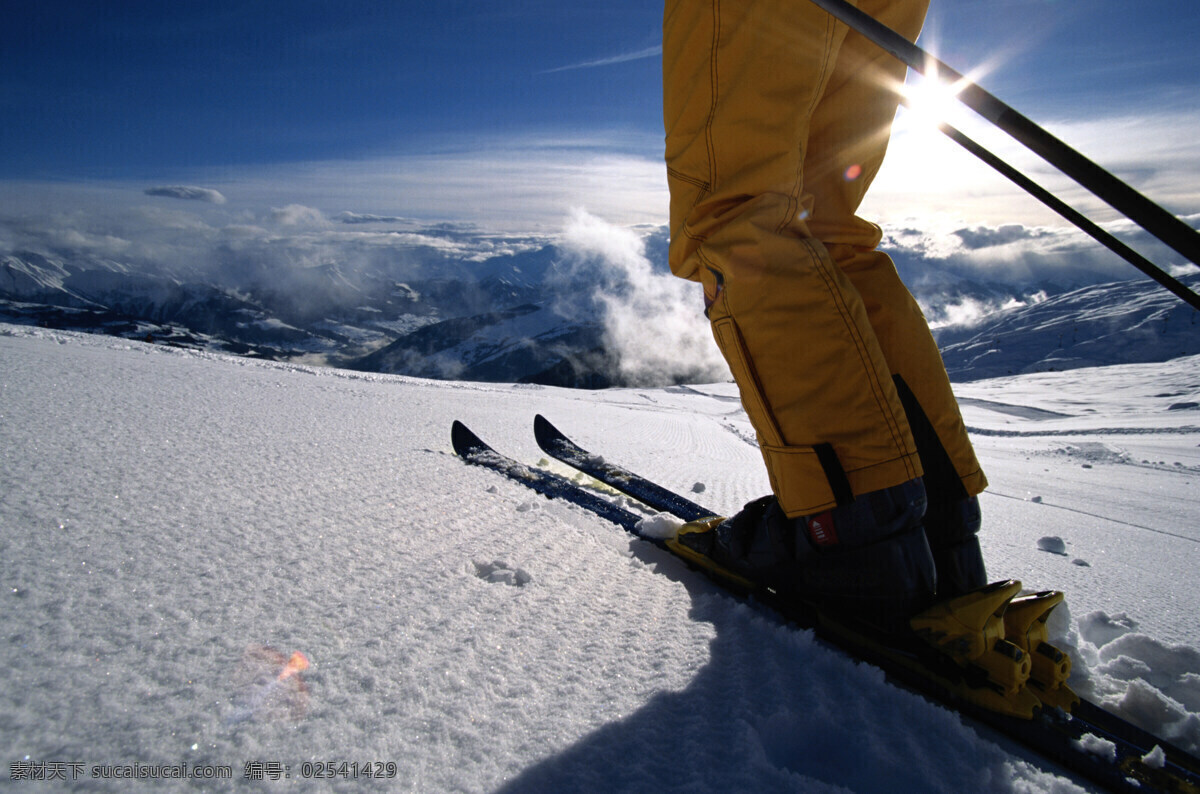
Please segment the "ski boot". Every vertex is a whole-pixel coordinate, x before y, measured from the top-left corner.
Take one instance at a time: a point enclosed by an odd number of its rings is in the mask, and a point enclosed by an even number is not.
[[[785,599],[813,605],[825,616],[862,624],[867,632],[887,635],[907,633],[909,617],[927,608],[934,600],[936,573],[921,521],[925,508],[924,486],[919,478],[903,484],[863,495],[822,514],[788,519],[772,495],[751,502],[731,518],[713,518],[687,524],[667,544],[671,550],[744,590],[765,587]]]
[[[988,582],[986,571],[977,535],[981,525],[981,514],[978,497],[972,497],[946,501],[937,498],[937,494],[929,488],[930,500],[924,523],[925,530],[937,568],[938,600],[952,599],[986,586]]]

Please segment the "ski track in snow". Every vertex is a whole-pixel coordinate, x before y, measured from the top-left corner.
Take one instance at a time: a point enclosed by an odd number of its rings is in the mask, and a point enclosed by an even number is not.
[[[767,490],[766,476],[732,384],[596,392],[428,381],[248,360],[92,336],[0,325],[0,662],[0,761],[231,765],[233,782],[141,783],[143,790],[360,790],[369,780],[299,780],[303,761],[395,761],[394,789],[418,791],[707,790],[960,791],[1069,791],[1076,784],[1023,753],[980,738],[954,714],[887,684],[881,675],[722,593],[669,555],[572,506],[555,503],[457,459],[449,450],[449,422],[460,418],[496,448],[531,464],[545,458],[532,439],[532,416],[542,412],[579,443],[718,510],[731,511]],[[960,386],[967,423],[982,430],[976,444],[994,487],[985,495],[983,544],[991,575],[1067,591],[1069,607],[1055,613],[1055,632],[1075,651],[1078,688],[1188,746],[1200,750],[1200,596],[1193,584],[1200,548],[1196,501],[1200,435],[1179,405],[1200,395],[1200,358],[1147,367],[1124,367],[987,381]],[[312,665],[294,674],[269,670],[246,691],[245,660],[285,659],[298,649]],[[243,767],[253,761],[289,764],[290,781],[246,782]],[[129,791],[131,781],[86,780],[85,791]]]

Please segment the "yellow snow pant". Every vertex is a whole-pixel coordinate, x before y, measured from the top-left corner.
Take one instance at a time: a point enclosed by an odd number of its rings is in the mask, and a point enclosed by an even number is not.
[[[738,383],[743,404],[758,435],[774,493],[789,517],[829,510],[848,488],[854,496],[893,486],[923,475],[921,460],[894,376],[908,386],[949,458],[948,471],[962,497],[979,493],[986,485],[928,325],[886,254],[877,251],[881,229],[855,214],[883,159],[906,68],[807,0],[666,0],[663,53],[666,154],[670,192],[670,266],[677,276],[701,282],[714,335]],[[856,5],[912,40],[920,31],[929,0],[859,0]],[[846,476],[831,483],[830,453]]]

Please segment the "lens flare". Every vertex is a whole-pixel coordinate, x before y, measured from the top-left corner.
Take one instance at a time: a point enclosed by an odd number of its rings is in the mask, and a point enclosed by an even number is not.
[[[301,674],[310,667],[310,661],[305,654],[295,650],[289,657],[269,646],[253,645],[247,649],[233,675],[234,691],[232,709],[225,721],[228,725],[252,721],[286,720],[297,721],[303,718],[308,706],[309,690]]]
[[[293,675],[305,671],[309,666],[309,662],[306,656],[298,651],[294,651],[283,670],[279,675],[277,679],[281,681]]]
[[[846,168],[844,175],[844,179],[847,181],[856,181],[862,174],[863,168],[858,164],[853,164]]]

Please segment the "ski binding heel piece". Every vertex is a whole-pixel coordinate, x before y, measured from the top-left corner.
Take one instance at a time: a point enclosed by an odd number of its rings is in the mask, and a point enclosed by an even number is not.
[[[976,680],[981,673],[987,681],[968,684],[962,696],[989,709],[1024,717],[1032,717],[1041,704],[1040,700],[1025,687],[1033,668],[1030,654],[1017,645],[1007,640],[1004,614],[1010,602],[1021,590],[1020,582],[1008,579],[938,604],[911,619],[911,626],[916,634],[969,672],[973,667]]]
[[[1042,702],[1069,712],[1080,699],[1067,684],[1072,668],[1072,661],[1066,653],[1049,643],[1047,621],[1051,612],[1066,597],[1060,591],[1046,591],[1015,598],[1009,603],[1004,615],[1006,638],[1028,654],[1032,663],[1029,685]]]

